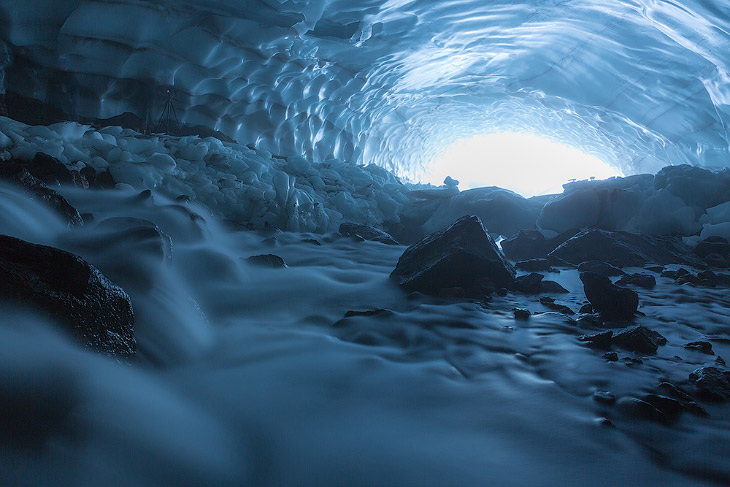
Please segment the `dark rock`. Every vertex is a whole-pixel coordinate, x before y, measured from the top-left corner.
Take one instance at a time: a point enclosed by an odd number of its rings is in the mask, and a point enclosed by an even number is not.
[[[650,404],[662,414],[662,422],[671,422],[676,420],[684,410],[683,405],[675,399],[666,396],[654,394],[647,394],[641,399]]]
[[[730,260],[726,257],[716,253],[712,253],[704,257],[704,261],[709,265],[715,268],[726,269],[730,267]]]
[[[550,309],[557,311],[561,313],[571,315],[575,314],[573,310],[567,306],[555,303],[554,299],[546,296],[540,297],[540,303],[549,308]]]
[[[554,249],[576,234],[579,230],[569,230],[549,239],[544,236],[539,230],[521,230],[517,235],[509,239],[506,239],[501,242],[502,249],[507,257],[514,260],[526,260],[540,258],[544,258]],[[564,261],[560,260],[557,262],[550,260],[551,265],[564,265]]]
[[[681,404],[685,411],[695,415],[704,417],[708,416],[708,412],[688,395],[669,382],[663,381],[656,389],[657,393],[664,396],[670,397],[676,400]]]
[[[32,175],[49,185],[68,184],[74,184],[75,178],[71,170],[57,159],[44,153],[37,153],[32,161],[28,162],[25,167]]]
[[[531,316],[531,312],[529,310],[525,309],[518,308],[513,310],[514,315],[515,319],[520,320],[527,320]]]
[[[480,297],[494,289],[510,286],[514,280],[514,270],[503,258],[497,247],[482,225],[481,220],[475,216],[467,216],[460,219],[447,229],[430,235],[405,250],[391,275],[403,287],[410,291],[416,290],[429,294],[437,294],[441,289],[457,287],[461,287],[469,297]]]
[[[513,291],[521,292],[527,294],[538,294],[541,292],[542,288],[541,284],[544,276],[535,272],[530,274],[517,277],[511,284],[510,287]]]
[[[643,400],[631,397],[623,397],[617,401],[617,407],[632,419],[639,420],[647,420],[657,422],[663,424],[670,424],[674,418],[670,417],[663,413],[653,405]]]
[[[725,238],[717,236],[711,236],[699,242],[694,249],[694,253],[703,259],[712,254],[717,254],[722,257],[728,257],[730,254],[730,245]]]
[[[262,267],[277,268],[286,268],[287,266],[283,258],[277,255],[273,254],[262,254],[249,257],[245,260],[249,263]]]
[[[641,274],[637,273],[624,276],[615,283],[622,286],[631,285],[648,289],[653,289],[656,285],[656,280],[653,276],[645,274]]]
[[[114,181],[113,177],[109,171],[105,170],[97,174],[96,182],[95,186],[101,189],[112,189],[116,186],[116,182]]]
[[[505,288],[499,288],[494,292],[499,296],[505,296],[508,294],[508,290]]]
[[[41,181],[32,175],[25,169],[19,165],[14,163],[4,163],[0,165],[0,178],[1,178],[20,186],[36,198],[52,208],[71,226],[82,226],[84,222],[79,213],[75,208],[68,203],[66,199],[55,191],[49,188]]]
[[[362,316],[368,317],[370,316],[387,315],[391,315],[394,313],[387,309],[378,308],[380,309],[369,310],[363,311],[355,311],[351,310],[346,312],[344,316],[346,318]]]
[[[595,310],[603,315],[606,319],[613,320],[631,320],[638,307],[638,296],[634,291],[616,286],[612,284],[608,277],[592,272],[585,272],[580,274],[580,278],[584,285],[584,289],[586,297],[590,302]]]
[[[701,286],[704,284],[701,278],[695,275],[688,273],[688,274],[680,276],[676,278],[675,282],[680,285],[688,283],[697,286]]]
[[[711,343],[706,341],[696,341],[689,343],[685,344],[684,348],[687,349],[694,350],[710,355],[714,355]]]
[[[596,391],[593,395],[593,400],[602,404],[611,405],[615,403],[616,399],[615,395],[609,392],[605,391]]]
[[[641,267],[648,263],[663,265],[672,264],[684,264],[702,268],[706,266],[678,237],[641,235],[624,232],[616,232],[594,229],[588,229],[580,232],[552,251],[549,255],[558,257],[575,265],[588,261],[600,261],[609,263],[617,267]]]
[[[704,284],[712,287],[721,286],[726,286],[730,285],[730,276],[726,274],[722,273],[716,273],[709,270],[705,271],[702,271],[697,274],[697,277],[701,279]]]
[[[550,269],[551,265],[548,259],[542,258],[535,258],[537,259],[522,260],[517,262],[515,265],[516,268],[529,272],[536,272],[547,271]]]
[[[543,280],[541,284],[541,293],[562,294],[570,293],[569,291],[563,287],[558,283],[554,281],[548,280]]]
[[[85,346],[107,354],[123,358],[131,358],[135,355],[136,347],[133,330],[134,318],[130,299],[122,289],[113,284],[95,268],[79,257],[58,249],[30,243],[7,236],[0,236],[0,296],[18,303],[22,303],[44,312],[60,324]]]
[[[638,325],[623,329],[613,334],[613,343],[622,348],[640,353],[649,354],[656,353],[658,346],[666,344],[667,340],[660,334],[642,325]]]
[[[579,272],[593,272],[607,276],[619,276],[625,274],[622,270],[612,265],[605,262],[597,261],[587,261],[579,264],[578,269]]]
[[[83,176],[87,183],[88,187],[95,187],[97,183],[97,175],[96,171],[93,167],[89,166],[85,166],[85,167],[81,169],[80,174]]]
[[[364,240],[367,240],[379,242],[391,245],[398,245],[399,243],[389,234],[381,230],[371,226],[347,222],[341,224],[339,228],[339,233],[346,237],[358,237]]]
[[[725,402],[730,400],[730,371],[721,369],[713,366],[706,366],[695,370],[689,376],[690,380],[696,388],[698,396],[705,400],[719,402]]]
[[[615,352],[608,352],[602,355],[602,357],[608,361],[610,362],[614,362],[618,361],[618,354]]]
[[[609,330],[591,335],[585,335],[580,337],[579,340],[587,343],[588,347],[605,350],[610,350],[612,344],[613,332]]]
[[[655,273],[660,274],[664,271],[664,268],[662,266],[652,265],[647,265],[643,267],[645,268],[645,269]]]
[[[585,313],[590,314],[594,313],[594,310],[591,304],[586,304],[582,306],[579,311],[581,313]]]
[[[312,238],[307,238],[309,239],[304,239],[300,242],[304,243],[308,243],[317,246],[321,246],[322,244],[319,240]]]

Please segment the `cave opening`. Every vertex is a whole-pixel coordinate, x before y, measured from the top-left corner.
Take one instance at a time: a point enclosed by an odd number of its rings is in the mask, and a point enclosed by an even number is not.
[[[448,175],[459,181],[461,190],[490,186],[497,186],[511,190],[525,197],[561,193],[562,185],[573,180],[602,179],[624,175],[621,171],[603,160],[596,154],[585,152],[573,146],[531,133],[506,131],[489,133],[460,139],[446,148],[427,164],[426,182],[436,185],[441,184]]]

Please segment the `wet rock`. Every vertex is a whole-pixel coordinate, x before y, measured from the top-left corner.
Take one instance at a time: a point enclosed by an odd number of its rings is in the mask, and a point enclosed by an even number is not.
[[[706,341],[696,341],[685,344],[684,348],[687,349],[694,350],[710,355],[714,355],[711,343]]]
[[[554,249],[576,234],[579,230],[569,230],[549,239],[544,236],[539,230],[522,230],[512,238],[503,240],[501,244],[502,249],[508,258],[516,260],[527,260],[540,258],[544,258]],[[550,260],[551,265],[563,265],[566,263],[559,259],[557,262]]]
[[[319,240],[312,238],[308,238],[306,239],[302,239],[301,242],[304,243],[308,243],[317,246],[321,246],[322,244]]]
[[[695,386],[698,396],[705,400],[717,402],[725,402],[730,400],[730,371],[712,366],[706,366],[695,370],[689,376],[691,383]]]
[[[730,260],[726,257],[716,253],[712,253],[703,258],[705,262],[712,267],[722,269],[726,269],[730,267]]]
[[[637,325],[618,331],[613,334],[613,343],[618,346],[627,350],[645,354],[651,354],[656,353],[658,346],[667,344],[667,339],[660,334],[642,325]]]
[[[664,381],[655,389],[658,394],[672,398],[678,401],[682,406],[685,411],[695,415],[705,417],[709,415],[706,410],[688,395],[669,382]]]
[[[614,394],[610,392],[606,391],[596,391],[593,395],[593,400],[597,402],[602,404],[611,405],[616,402],[616,398]]]
[[[586,304],[582,306],[579,311],[581,313],[590,314],[594,313],[594,310],[591,304]]]
[[[558,283],[554,281],[548,280],[543,280],[541,284],[541,293],[560,294],[565,294],[570,292]]]
[[[567,306],[555,303],[554,299],[546,296],[540,297],[540,303],[545,306],[552,310],[554,310],[564,314],[571,315],[575,314],[573,310]]]
[[[716,273],[712,271],[709,270],[705,271],[698,272],[697,277],[701,280],[704,285],[712,287],[723,286],[730,286],[730,275],[722,273]]]
[[[531,316],[531,312],[526,309],[518,308],[513,310],[514,318],[517,320],[527,320]]]
[[[135,356],[136,347],[133,329],[134,319],[130,298],[123,290],[112,283],[96,269],[78,256],[50,247],[30,243],[7,236],[0,236],[0,296],[13,302],[24,304],[47,314],[86,347],[121,358],[131,358]]]
[[[647,420],[657,422],[663,424],[670,424],[675,418],[667,415],[648,402],[634,397],[623,397],[617,401],[617,407],[627,416],[635,420]]]
[[[652,275],[642,274],[637,273],[635,274],[625,275],[615,283],[618,285],[624,286],[629,285],[640,287],[647,289],[653,289],[656,285],[656,280]]]
[[[602,357],[608,361],[610,362],[614,362],[618,361],[618,354],[615,352],[608,352],[602,355]]]
[[[725,238],[718,236],[712,236],[706,238],[698,243],[694,249],[694,253],[703,259],[712,254],[716,254],[722,257],[728,257],[730,254],[730,245]]]
[[[288,267],[283,258],[277,255],[273,254],[262,254],[253,256],[247,258],[246,261],[251,264],[262,267],[275,268],[284,268]]]
[[[346,312],[344,316],[346,318],[363,316],[367,317],[372,316],[377,316],[381,315],[384,316],[391,315],[394,313],[387,309],[381,308],[376,309],[361,311],[350,310]]]
[[[428,294],[437,294],[441,289],[461,287],[469,297],[479,297],[501,287],[508,287],[513,283],[515,276],[514,269],[503,258],[494,242],[485,230],[479,218],[475,216],[467,216],[460,219],[447,229],[430,235],[405,250],[391,275],[401,286],[410,291],[416,290]]]
[[[579,340],[585,342],[589,347],[599,349],[606,350],[610,350],[612,343],[613,332],[609,330],[609,331],[602,332],[591,335],[586,335],[579,337]]]
[[[579,272],[593,272],[607,276],[611,277],[616,276],[624,275],[625,273],[620,269],[612,265],[605,262],[599,261],[587,261],[579,264],[578,269]]]
[[[654,394],[648,394],[642,397],[643,401],[652,405],[661,415],[661,422],[671,422],[676,421],[685,409],[681,403],[675,399],[666,396]]]
[[[68,184],[72,184],[83,187],[83,183],[75,181],[79,178],[64,164],[54,157],[38,152],[31,161],[27,162],[24,166],[33,176],[39,179],[48,185]],[[86,186],[88,189],[88,182]]]
[[[592,272],[584,272],[580,274],[580,278],[583,283],[586,297],[596,311],[601,313],[606,319],[613,320],[631,320],[638,307],[638,296],[634,291],[616,286],[606,276]]]
[[[109,171],[105,170],[97,174],[96,182],[95,187],[102,189],[112,189],[115,187],[116,183],[113,177]]]
[[[542,281],[544,276],[535,272],[530,274],[516,277],[514,281],[510,285],[511,290],[527,294],[539,294],[542,290]]]
[[[0,178],[20,186],[36,198],[52,208],[71,226],[82,226],[84,222],[79,213],[75,208],[68,203],[66,199],[55,191],[49,188],[40,180],[32,175],[25,169],[19,165],[14,163],[4,163],[0,165]]]
[[[558,257],[575,265],[588,261],[602,261],[617,267],[641,267],[649,263],[662,265],[673,264],[685,264],[704,268],[705,264],[678,238],[665,236],[652,236],[593,229],[588,229],[580,232],[552,251],[549,255]]]
[[[339,233],[345,237],[352,237],[379,242],[391,245],[397,245],[399,244],[391,235],[384,231],[371,226],[347,222],[341,224],[339,228]]]
[[[551,267],[550,260],[543,258],[537,258],[519,261],[515,264],[515,268],[529,272],[535,272],[548,271]]]
[[[660,274],[664,271],[664,268],[662,266],[652,265],[647,265],[643,267],[645,268],[645,269],[655,273]]]

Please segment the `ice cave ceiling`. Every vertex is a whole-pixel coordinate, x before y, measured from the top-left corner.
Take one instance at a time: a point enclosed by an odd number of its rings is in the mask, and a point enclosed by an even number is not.
[[[373,162],[411,174],[457,137],[500,130],[527,131],[552,137],[591,152],[598,152],[628,174],[680,163],[708,166],[728,166],[728,134],[725,122],[730,116],[730,4],[724,1],[600,0],[535,0],[524,2],[488,0],[35,0],[28,2],[0,0],[0,36],[6,45],[5,91],[51,103],[84,117],[108,118],[129,110],[142,118],[159,116],[165,85],[175,86],[177,111],[185,123],[208,125],[237,139],[277,153],[300,153],[319,161],[333,157],[360,162]]]

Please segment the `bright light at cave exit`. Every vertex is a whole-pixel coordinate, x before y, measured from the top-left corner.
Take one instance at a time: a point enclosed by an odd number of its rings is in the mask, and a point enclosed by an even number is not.
[[[433,160],[428,169],[428,182],[435,185],[442,185],[446,175],[460,181],[459,189],[463,190],[477,187],[496,186],[509,189],[526,197],[538,195],[559,193],[563,191],[562,185],[572,179],[579,180],[592,178],[601,179],[622,175],[619,171],[593,156],[572,147],[530,134],[514,133],[507,132],[476,136],[456,142]]]

